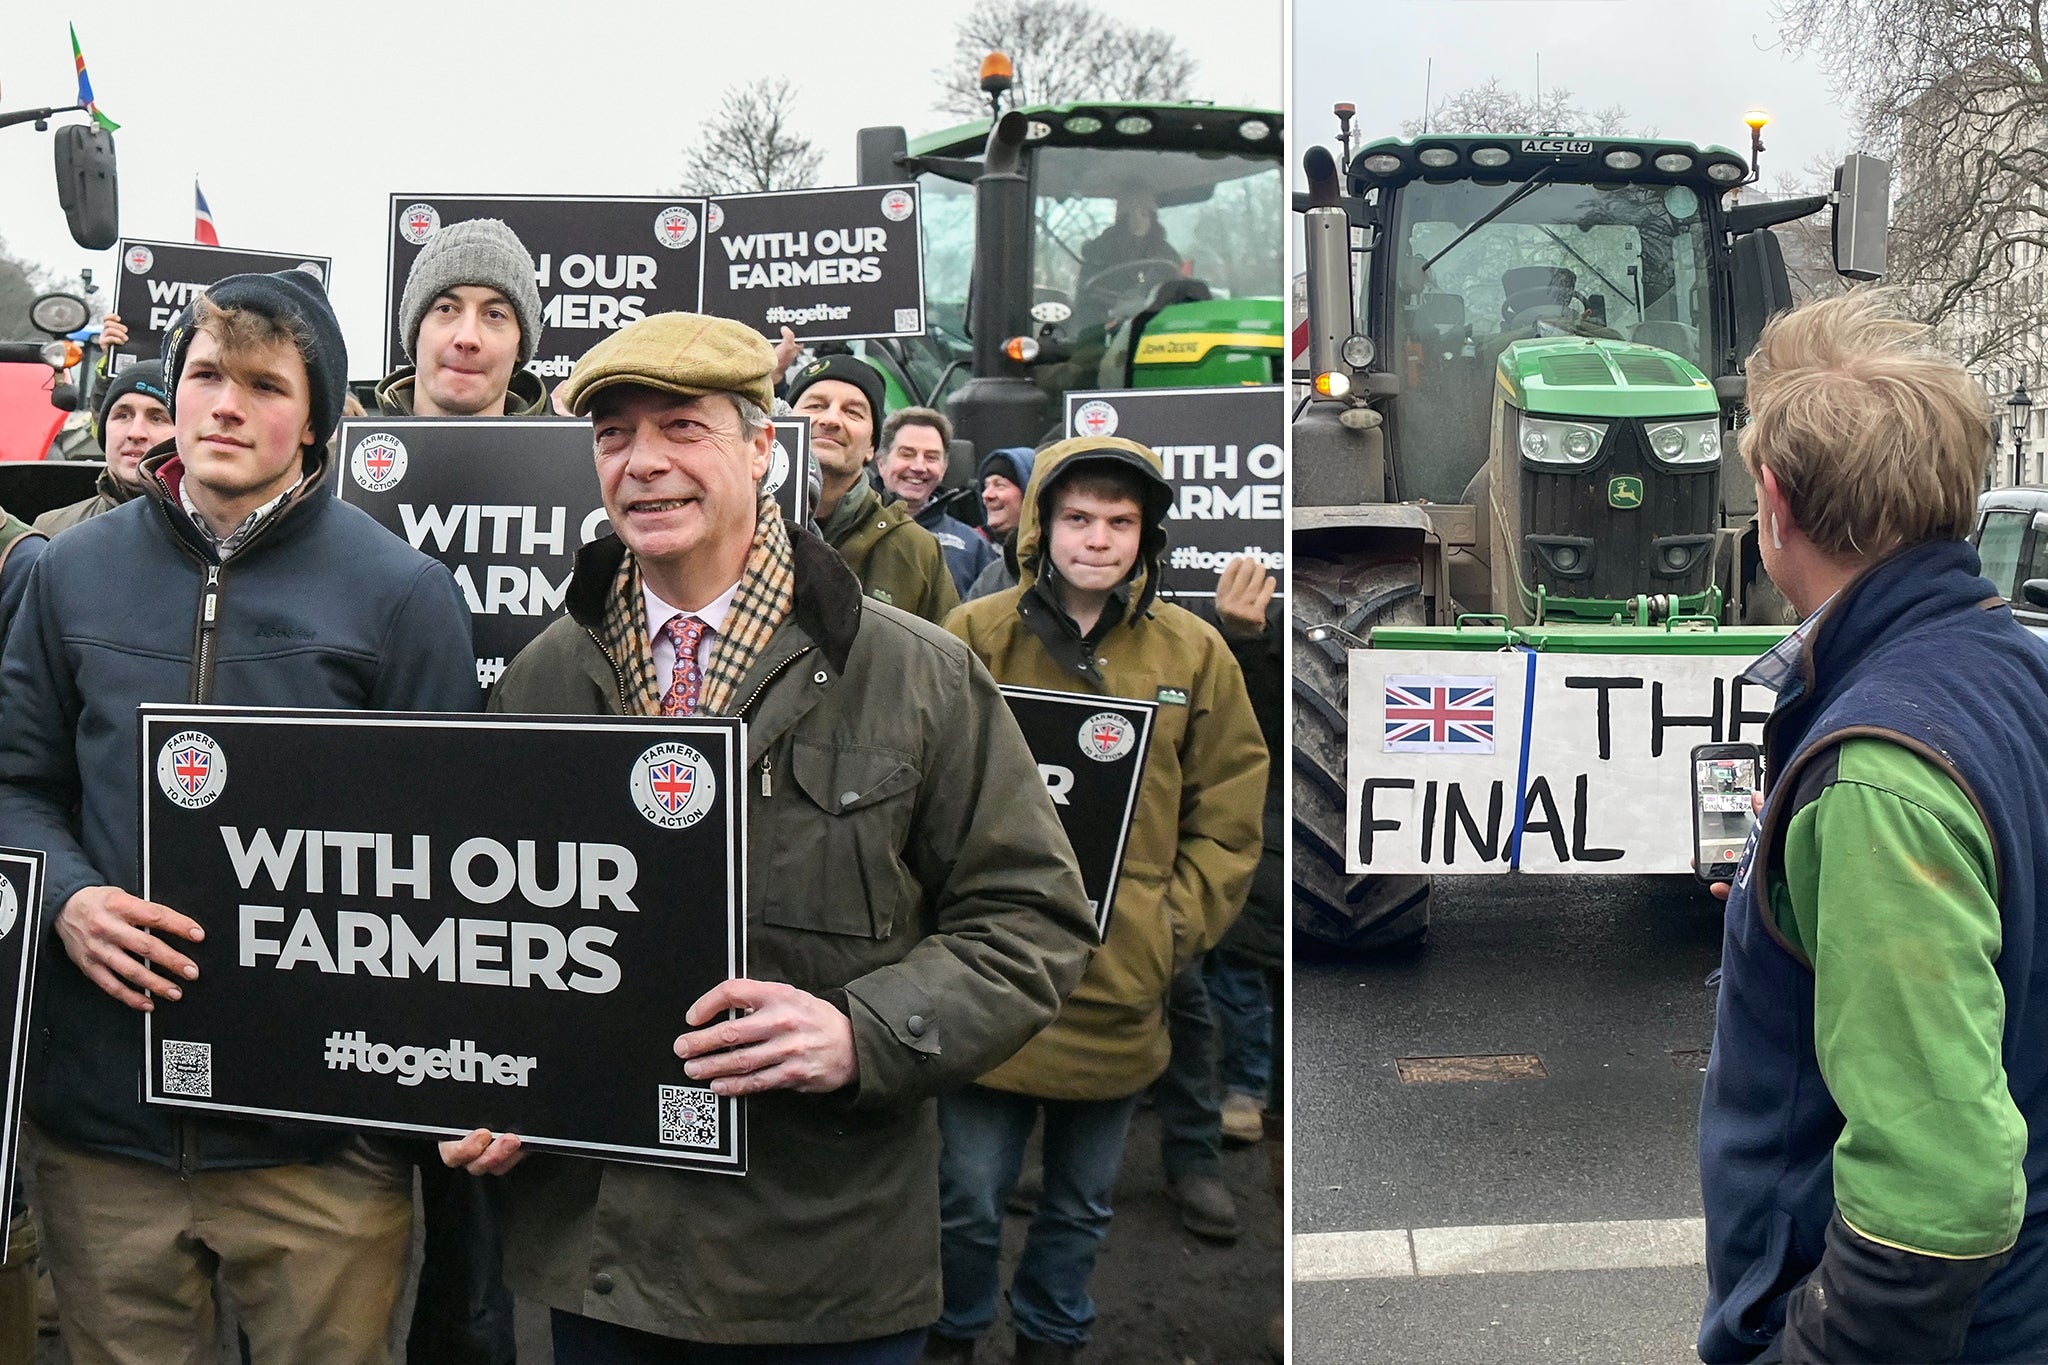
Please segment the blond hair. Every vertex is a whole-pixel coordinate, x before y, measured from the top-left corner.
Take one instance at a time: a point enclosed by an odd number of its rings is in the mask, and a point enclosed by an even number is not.
[[[1865,287],[1779,315],[1767,326],[1747,363],[1749,420],[1740,447],[1753,475],[1766,468],[1773,474],[1801,531],[1829,557],[1873,557],[1910,544],[1963,537],[1973,525],[1977,495],[1993,444],[1992,411],[1983,390],[1959,363],[1933,348],[1929,328],[1901,316],[1895,291]]]

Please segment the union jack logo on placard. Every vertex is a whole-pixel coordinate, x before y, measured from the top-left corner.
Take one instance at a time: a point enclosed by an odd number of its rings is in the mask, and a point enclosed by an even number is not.
[[[173,752],[173,772],[179,784],[188,795],[197,796],[203,789],[211,768],[211,755],[195,747],[188,747]]]
[[[672,742],[655,745],[644,752],[634,764],[629,785],[636,807],[648,821],[664,829],[683,829],[699,822],[710,810],[717,790],[712,768],[701,753],[687,745]]]
[[[1495,752],[1495,680],[1490,677],[1426,677],[1389,675],[1385,677],[1383,752],[1490,755]]]
[[[171,736],[160,748],[155,765],[155,776],[165,797],[184,809],[200,809],[210,804],[223,792],[226,776],[226,760],[217,743],[205,733],[188,730]]]
[[[695,768],[669,760],[650,769],[650,787],[657,801],[671,814],[680,814],[688,802],[695,785]]]
[[[422,245],[440,228],[439,212],[432,204],[416,203],[407,207],[399,216],[399,233],[409,244]]]

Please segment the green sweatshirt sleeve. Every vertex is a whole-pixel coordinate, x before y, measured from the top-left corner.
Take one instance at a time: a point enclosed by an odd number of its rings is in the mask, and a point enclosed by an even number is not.
[[[1995,1256],[2014,1245],[2024,1212],[2027,1129],[2009,1091],[2001,1056],[2006,1000],[1994,967],[2002,947],[1992,838],[1970,801],[1941,767],[1909,749],[1879,739],[1857,738],[1840,745],[1837,778],[1793,817],[1783,845],[1784,879],[1773,883],[1773,913],[1780,930],[1812,963],[1815,974],[1815,1038],[1820,1068],[1846,1124],[1834,1148],[1833,1177],[1838,1210],[1854,1232],[1903,1250],[1951,1259]]]

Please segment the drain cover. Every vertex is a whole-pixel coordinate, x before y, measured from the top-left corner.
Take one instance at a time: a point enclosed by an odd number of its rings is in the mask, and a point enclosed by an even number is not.
[[[1498,1054],[1494,1055],[1421,1057],[1405,1057],[1396,1059],[1397,1074],[1403,1083],[1416,1084],[1478,1081],[1503,1081],[1547,1078],[1547,1072],[1540,1057],[1534,1054]]]

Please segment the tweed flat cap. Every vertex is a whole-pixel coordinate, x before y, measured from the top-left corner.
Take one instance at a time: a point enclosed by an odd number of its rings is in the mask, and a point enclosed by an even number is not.
[[[774,351],[765,338],[752,328],[733,320],[692,313],[672,312],[649,316],[616,332],[581,356],[560,391],[568,410],[579,416],[587,415],[592,397],[603,389],[622,384],[638,385],[688,397],[727,392],[749,399],[765,413],[774,412]]]

